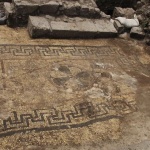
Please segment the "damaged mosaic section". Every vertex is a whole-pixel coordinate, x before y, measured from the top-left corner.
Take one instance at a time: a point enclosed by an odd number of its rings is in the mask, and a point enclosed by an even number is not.
[[[74,105],[72,110],[68,110],[60,111],[55,108],[52,108],[48,110],[44,109],[39,110],[35,110],[31,113],[23,114],[18,115],[16,111],[12,112],[13,115],[7,119],[2,121],[2,123],[0,126],[0,137],[8,136],[12,135],[16,133],[24,133],[27,131],[33,131],[38,132],[43,131],[58,130],[74,128],[79,128],[94,124],[94,123],[99,122],[106,121],[112,119],[118,119],[124,117],[122,116],[131,112],[136,111],[136,108],[134,102],[131,102],[127,104],[123,101],[114,101],[111,105],[107,103],[102,103],[94,105],[93,104],[92,102],[85,102],[78,104]]]
[[[116,47],[76,46],[63,46],[17,45],[1,45],[0,47],[1,59],[0,72],[1,87],[0,92],[4,93],[0,97],[2,105],[0,107],[0,119],[1,123],[0,128],[0,137],[11,136],[19,136],[20,133],[32,132],[45,132],[75,129],[85,128],[102,122],[107,122],[114,119],[119,120],[125,115],[136,111],[136,107],[135,96],[137,88],[136,85],[138,80],[126,73],[130,71],[146,73],[148,74],[136,57],[130,57],[130,59]]]

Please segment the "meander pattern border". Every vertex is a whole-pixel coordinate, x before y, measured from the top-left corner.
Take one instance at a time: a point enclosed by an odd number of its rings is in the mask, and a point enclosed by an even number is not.
[[[127,112],[131,112],[136,111],[136,107],[134,102],[127,103],[123,102],[116,106],[112,104],[108,103],[93,104],[92,102],[88,102],[84,105],[80,104],[76,104],[72,107],[73,109],[65,111],[60,111],[56,108],[35,110],[29,113],[25,113],[21,114],[16,111],[12,112],[12,116],[11,116],[6,119],[1,121],[0,130],[0,137],[9,136],[18,133],[24,133],[27,131],[36,131],[34,132],[46,131],[66,129],[84,127],[92,124],[98,122],[106,121],[115,118],[122,118]],[[79,57],[84,58],[82,59],[87,59],[91,56],[98,58],[102,56],[107,57],[114,57],[119,65],[124,69],[131,68],[135,70],[144,68],[143,66],[136,57],[131,58],[137,63],[133,64],[131,60],[122,52],[117,47],[103,46],[66,46],[38,45],[0,45],[0,56],[2,73],[6,72],[5,71],[4,64],[4,60],[8,60],[12,58],[15,60],[21,57],[32,57],[34,54],[39,56],[43,59],[48,59],[51,57],[55,59],[61,56],[65,55],[78,58]],[[85,120],[77,123],[76,120],[77,118]],[[43,127],[39,126],[38,123],[43,124]],[[84,110],[86,110],[87,114],[84,113]],[[111,113],[114,111],[116,113]],[[4,88],[5,90],[5,83]]]

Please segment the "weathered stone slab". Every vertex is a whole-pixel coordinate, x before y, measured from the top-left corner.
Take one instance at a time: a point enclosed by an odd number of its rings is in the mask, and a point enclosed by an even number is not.
[[[108,20],[101,20],[97,19],[95,20],[91,19],[75,18],[71,18],[64,16],[64,18],[58,17],[57,18],[51,17],[38,17],[30,16],[28,25],[28,29],[30,36],[34,38],[41,37],[60,38],[86,38],[84,39],[91,38],[96,38],[103,37],[101,38],[108,37],[115,37],[117,36],[117,32],[115,28],[112,23]]]
[[[108,20],[98,20],[98,19],[94,21],[95,25],[96,28],[98,32],[96,36],[97,37],[108,38],[113,37],[117,37],[117,31],[114,26],[113,23]]]
[[[52,33],[52,37],[57,38],[75,38],[79,37],[79,30],[75,23],[71,23],[59,21],[60,22],[55,21],[51,21],[51,26],[53,35]]]
[[[97,30],[92,20],[85,20],[87,21],[77,22],[76,23],[76,24],[78,28],[80,33],[80,37],[85,38],[94,38],[96,36],[97,32]]]
[[[139,39],[140,40],[144,39],[145,35],[145,34],[142,29],[141,27],[134,27],[131,29],[130,36],[132,38]]]
[[[29,19],[28,25],[28,29],[29,35],[33,38],[45,37],[49,37],[51,32],[50,24],[49,23],[46,18],[42,17],[34,17],[30,16]]]

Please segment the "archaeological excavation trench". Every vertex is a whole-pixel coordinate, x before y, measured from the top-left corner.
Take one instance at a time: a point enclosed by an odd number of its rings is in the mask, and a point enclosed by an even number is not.
[[[62,150],[100,150],[149,150],[150,148],[150,52],[150,48],[147,43],[149,39],[149,21],[142,26],[143,22],[138,19],[140,11],[146,10],[150,6],[146,3],[133,1],[128,1],[128,3],[116,1],[111,3],[107,1],[82,0],[78,1],[64,0],[14,0],[0,3],[0,106],[0,150],[51,150],[55,149]],[[124,17],[125,19],[138,20],[138,25],[129,28],[126,24],[121,23],[117,17]],[[147,21],[149,11],[145,12],[145,20]],[[139,3],[144,5],[139,8]],[[134,18],[136,13],[137,18]]]

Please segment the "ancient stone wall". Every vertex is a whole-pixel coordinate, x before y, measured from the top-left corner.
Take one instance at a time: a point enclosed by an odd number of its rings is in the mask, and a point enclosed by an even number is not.
[[[99,8],[103,11],[108,14],[112,14],[113,11],[115,7],[125,7],[123,8],[129,7],[134,8],[136,4],[137,0],[96,0],[96,2]]]

